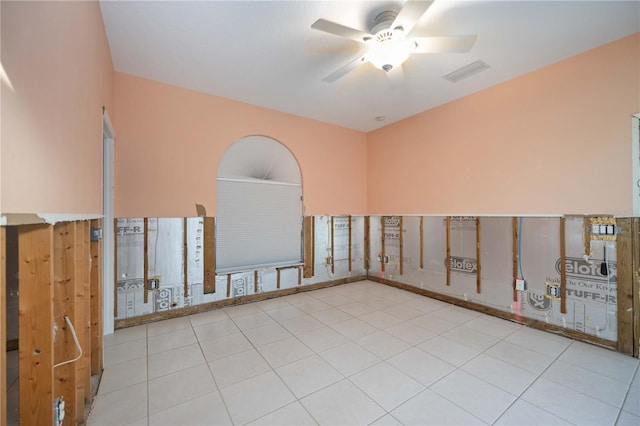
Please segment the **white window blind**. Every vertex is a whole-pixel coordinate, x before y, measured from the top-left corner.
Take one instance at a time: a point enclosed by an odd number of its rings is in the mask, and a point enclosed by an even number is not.
[[[217,178],[216,250],[216,272],[221,274],[236,271],[253,270],[267,266],[281,266],[302,263],[302,205],[300,184],[248,178],[237,179]]]

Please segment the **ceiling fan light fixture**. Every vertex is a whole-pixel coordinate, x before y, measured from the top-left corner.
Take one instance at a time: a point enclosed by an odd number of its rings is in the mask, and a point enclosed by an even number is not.
[[[412,41],[407,40],[401,27],[391,30],[384,30],[379,32],[374,39],[368,40],[369,50],[367,57],[368,61],[377,68],[388,72],[399,66],[408,59],[415,45]]]

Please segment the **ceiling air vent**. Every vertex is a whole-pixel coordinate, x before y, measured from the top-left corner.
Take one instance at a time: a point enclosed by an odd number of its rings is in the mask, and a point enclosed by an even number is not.
[[[448,74],[443,76],[443,78],[455,83],[487,69],[491,67],[488,64],[481,60],[477,60],[454,71]]]

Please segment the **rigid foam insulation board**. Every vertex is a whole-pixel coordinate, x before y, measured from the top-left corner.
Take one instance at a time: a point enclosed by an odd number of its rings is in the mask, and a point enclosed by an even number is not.
[[[616,293],[617,277],[615,241],[606,242],[608,276],[601,273],[601,265],[604,260],[604,241],[591,240],[592,258],[585,260],[581,217],[566,218],[567,313],[560,313],[560,300],[549,297],[547,288],[557,286],[560,281],[560,241],[559,218],[522,218],[521,239],[521,257],[522,271],[527,284],[527,290],[518,292],[518,302],[513,302],[512,251],[512,219],[508,217],[481,217],[481,293],[476,292],[477,274],[475,217],[451,217],[450,224],[451,286],[446,286],[446,219],[442,217],[424,217],[423,270],[420,266],[419,217],[403,217],[403,275],[396,266],[399,254],[399,230],[394,224],[400,222],[393,216],[385,218],[385,253],[390,257],[383,273],[375,256],[382,250],[380,216],[371,218],[371,240],[372,261],[370,273],[392,280],[487,306],[611,340],[616,341]]]
[[[117,222],[117,319],[128,318],[195,305],[255,294],[255,270],[231,274],[230,286],[227,292],[227,274],[216,275],[216,292],[209,294],[203,294],[203,218],[187,218],[187,294],[184,293],[184,229],[183,218],[149,218],[147,241],[148,279],[159,278],[159,288],[148,290],[148,302],[144,304],[144,218],[120,218]],[[325,258],[331,251],[331,216],[316,216],[315,221],[315,276],[301,279],[301,286],[365,274],[363,245],[364,235],[364,217],[351,217],[352,233],[351,255],[352,271],[348,270],[349,241],[348,236],[348,216],[334,216],[334,273],[330,266],[324,266]],[[277,273],[276,267],[257,269],[258,280],[257,293],[277,291]],[[298,287],[298,268],[280,269],[280,289]]]

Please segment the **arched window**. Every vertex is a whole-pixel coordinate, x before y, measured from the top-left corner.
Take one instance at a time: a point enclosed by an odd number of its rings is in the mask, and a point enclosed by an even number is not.
[[[300,168],[293,154],[280,142],[265,136],[248,136],[237,141],[226,150],[219,164],[217,178],[216,253],[216,273],[226,273],[253,270],[268,266],[296,265],[302,263],[302,193]]]

